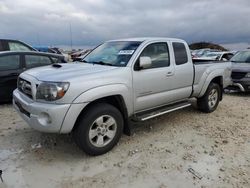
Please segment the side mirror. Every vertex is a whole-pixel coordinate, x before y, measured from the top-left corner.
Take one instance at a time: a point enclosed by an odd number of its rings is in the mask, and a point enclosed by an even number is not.
[[[151,67],[152,63],[152,62],[151,58],[147,56],[142,56],[144,57],[140,57],[139,63],[139,67],[143,69],[145,69]]]

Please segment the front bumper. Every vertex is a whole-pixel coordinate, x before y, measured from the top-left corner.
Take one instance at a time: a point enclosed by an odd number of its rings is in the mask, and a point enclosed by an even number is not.
[[[71,105],[72,104],[49,104],[36,102],[24,95],[16,89],[13,93],[13,105],[16,110],[25,121],[33,128],[39,131],[43,132],[56,133],[60,133],[61,128],[63,124],[64,119]]]

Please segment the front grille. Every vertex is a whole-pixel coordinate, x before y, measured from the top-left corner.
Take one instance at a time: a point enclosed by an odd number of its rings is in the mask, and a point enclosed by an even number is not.
[[[21,78],[19,78],[18,81],[17,86],[19,91],[23,93],[27,96],[32,99],[32,87],[31,82],[28,81]]]
[[[232,79],[241,79],[245,77],[247,73],[243,72],[232,72],[232,76],[231,74]]]

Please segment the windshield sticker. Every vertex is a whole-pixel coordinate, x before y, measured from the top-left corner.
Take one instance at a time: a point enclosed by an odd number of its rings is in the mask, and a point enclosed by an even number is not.
[[[132,55],[134,52],[134,50],[123,50],[119,51],[118,55]]]

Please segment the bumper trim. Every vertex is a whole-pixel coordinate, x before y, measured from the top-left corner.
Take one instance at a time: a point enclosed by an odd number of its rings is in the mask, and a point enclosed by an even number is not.
[[[26,96],[16,89],[13,93],[13,105],[16,110],[19,114],[29,125],[31,127],[37,130],[42,132],[53,133],[60,133],[60,130],[64,120],[66,114],[71,105],[72,104],[51,104],[41,103],[33,101],[30,102],[30,99]]]
[[[20,103],[15,100],[14,101],[15,105],[16,105],[20,112],[24,114],[25,115],[30,118],[30,113],[24,109]]]
[[[245,92],[245,90],[243,86],[241,85],[243,84],[237,83],[233,83],[233,87],[234,86],[239,88],[241,92]]]

